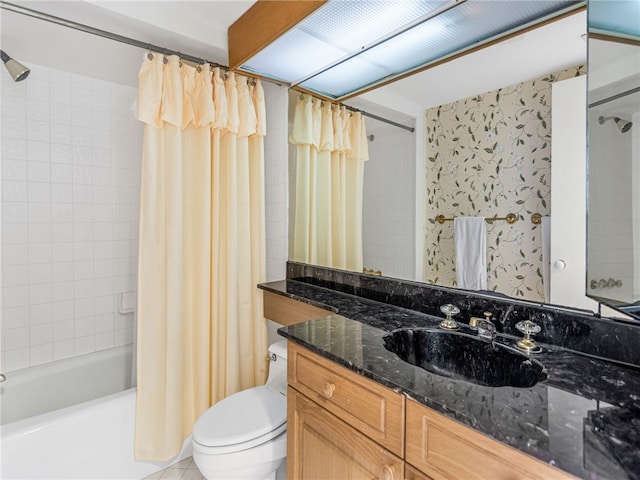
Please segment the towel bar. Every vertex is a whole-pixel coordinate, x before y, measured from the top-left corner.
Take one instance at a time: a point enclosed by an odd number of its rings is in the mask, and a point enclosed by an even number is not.
[[[495,221],[505,221],[509,224],[512,224],[516,222],[518,218],[516,214],[510,213],[503,217],[493,217],[485,218],[486,222],[492,223]],[[440,225],[447,221],[453,221],[455,217],[447,218],[441,214],[436,216],[436,220]]]

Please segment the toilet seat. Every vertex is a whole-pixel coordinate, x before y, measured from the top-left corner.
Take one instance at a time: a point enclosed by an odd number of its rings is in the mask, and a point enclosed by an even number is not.
[[[257,446],[276,437],[286,430],[286,397],[265,385],[241,391],[230,396],[217,403],[204,413],[196,422],[193,429],[193,440],[211,454],[220,454],[236,452]]]

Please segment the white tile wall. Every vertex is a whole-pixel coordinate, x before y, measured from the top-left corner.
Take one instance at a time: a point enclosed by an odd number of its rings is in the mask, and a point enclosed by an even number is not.
[[[2,189],[2,311],[0,355],[0,370],[9,371],[129,343],[133,337],[133,316],[117,313],[117,293],[136,289],[136,278],[139,193],[142,128],[129,111],[136,93],[133,88],[30,64],[31,74],[27,80],[14,84],[3,70],[0,89]]]
[[[374,141],[369,143],[369,161],[365,163],[363,206],[363,247],[364,267],[382,271],[383,275],[403,279],[415,280],[415,160],[416,156],[415,137],[413,133],[387,125],[383,126],[367,118],[367,132],[374,135]]]
[[[632,136],[621,134],[614,123],[611,122],[590,130],[590,154],[593,158],[607,161],[590,161],[589,213],[588,284],[593,280],[607,279],[622,280],[622,287],[588,289],[592,294],[624,301],[634,297],[634,289],[639,289],[635,282],[633,267],[634,249],[638,248],[633,242],[633,199]],[[597,125],[597,117],[603,112],[595,112],[590,120],[591,125]],[[615,231],[620,235],[611,235]]]
[[[288,89],[283,87],[263,82],[267,115],[267,134],[265,138],[265,199],[266,269],[267,281],[283,280],[286,276],[286,262],[288,258],[288,148],[287,140],[288,136]],[[281,326],[269,320],[268,324],[269,344],[282,339],[275,331]]]
[[[268,115],[268,128],[265,140],[265,203],[267,274],[267,281],[282,280],[286,275],[286,262],[288,258],[288,146],[287,142],[288,134],[288,89],[277,85],[264,83],[266,108]]]

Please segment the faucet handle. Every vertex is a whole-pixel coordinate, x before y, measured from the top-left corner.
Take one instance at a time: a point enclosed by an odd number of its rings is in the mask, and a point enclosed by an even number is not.
[[[533,321],[529,320],[525,320],[517,323],[515,328],[525,335],[531,335],[531,334],[535,335],[541,331],[541,327]]]
[[[540,347],[532,340],[531,336],[536,334],[541,331],[541,327],[533,321],[529,320],[525,320],[517,323],[516,328],[525,336],[516,343],[517,347],[526,352],[535,352],[540,351]]]
[[[450,320],[452,319],[452,316],[456,315],[461,312],[460,311],[458,307],[454,305],[449,303],[441,306],[440,311],[445,314],[447,319]]]
[[[440,307],[440,311],[446,315],[446,319],[439,324],[440,328],[451,330],[457,330],[459,327],[457,323],[451,317],[460,313],[460,309],[456,306],[452,304],[445,304]]]

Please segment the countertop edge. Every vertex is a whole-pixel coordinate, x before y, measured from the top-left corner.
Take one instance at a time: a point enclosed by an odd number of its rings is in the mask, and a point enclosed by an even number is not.
[[[262,283],[257,285],[259,289],[304,303],[316,307],[331,311],[334,313],[339,313],[337,308],[321,302],[314,301],[305,297],[304,297],[287,292],[282,286],[287,281],[274,281],[272,282]],[[322,289],[322,287],[313,287],[315,288]]]

